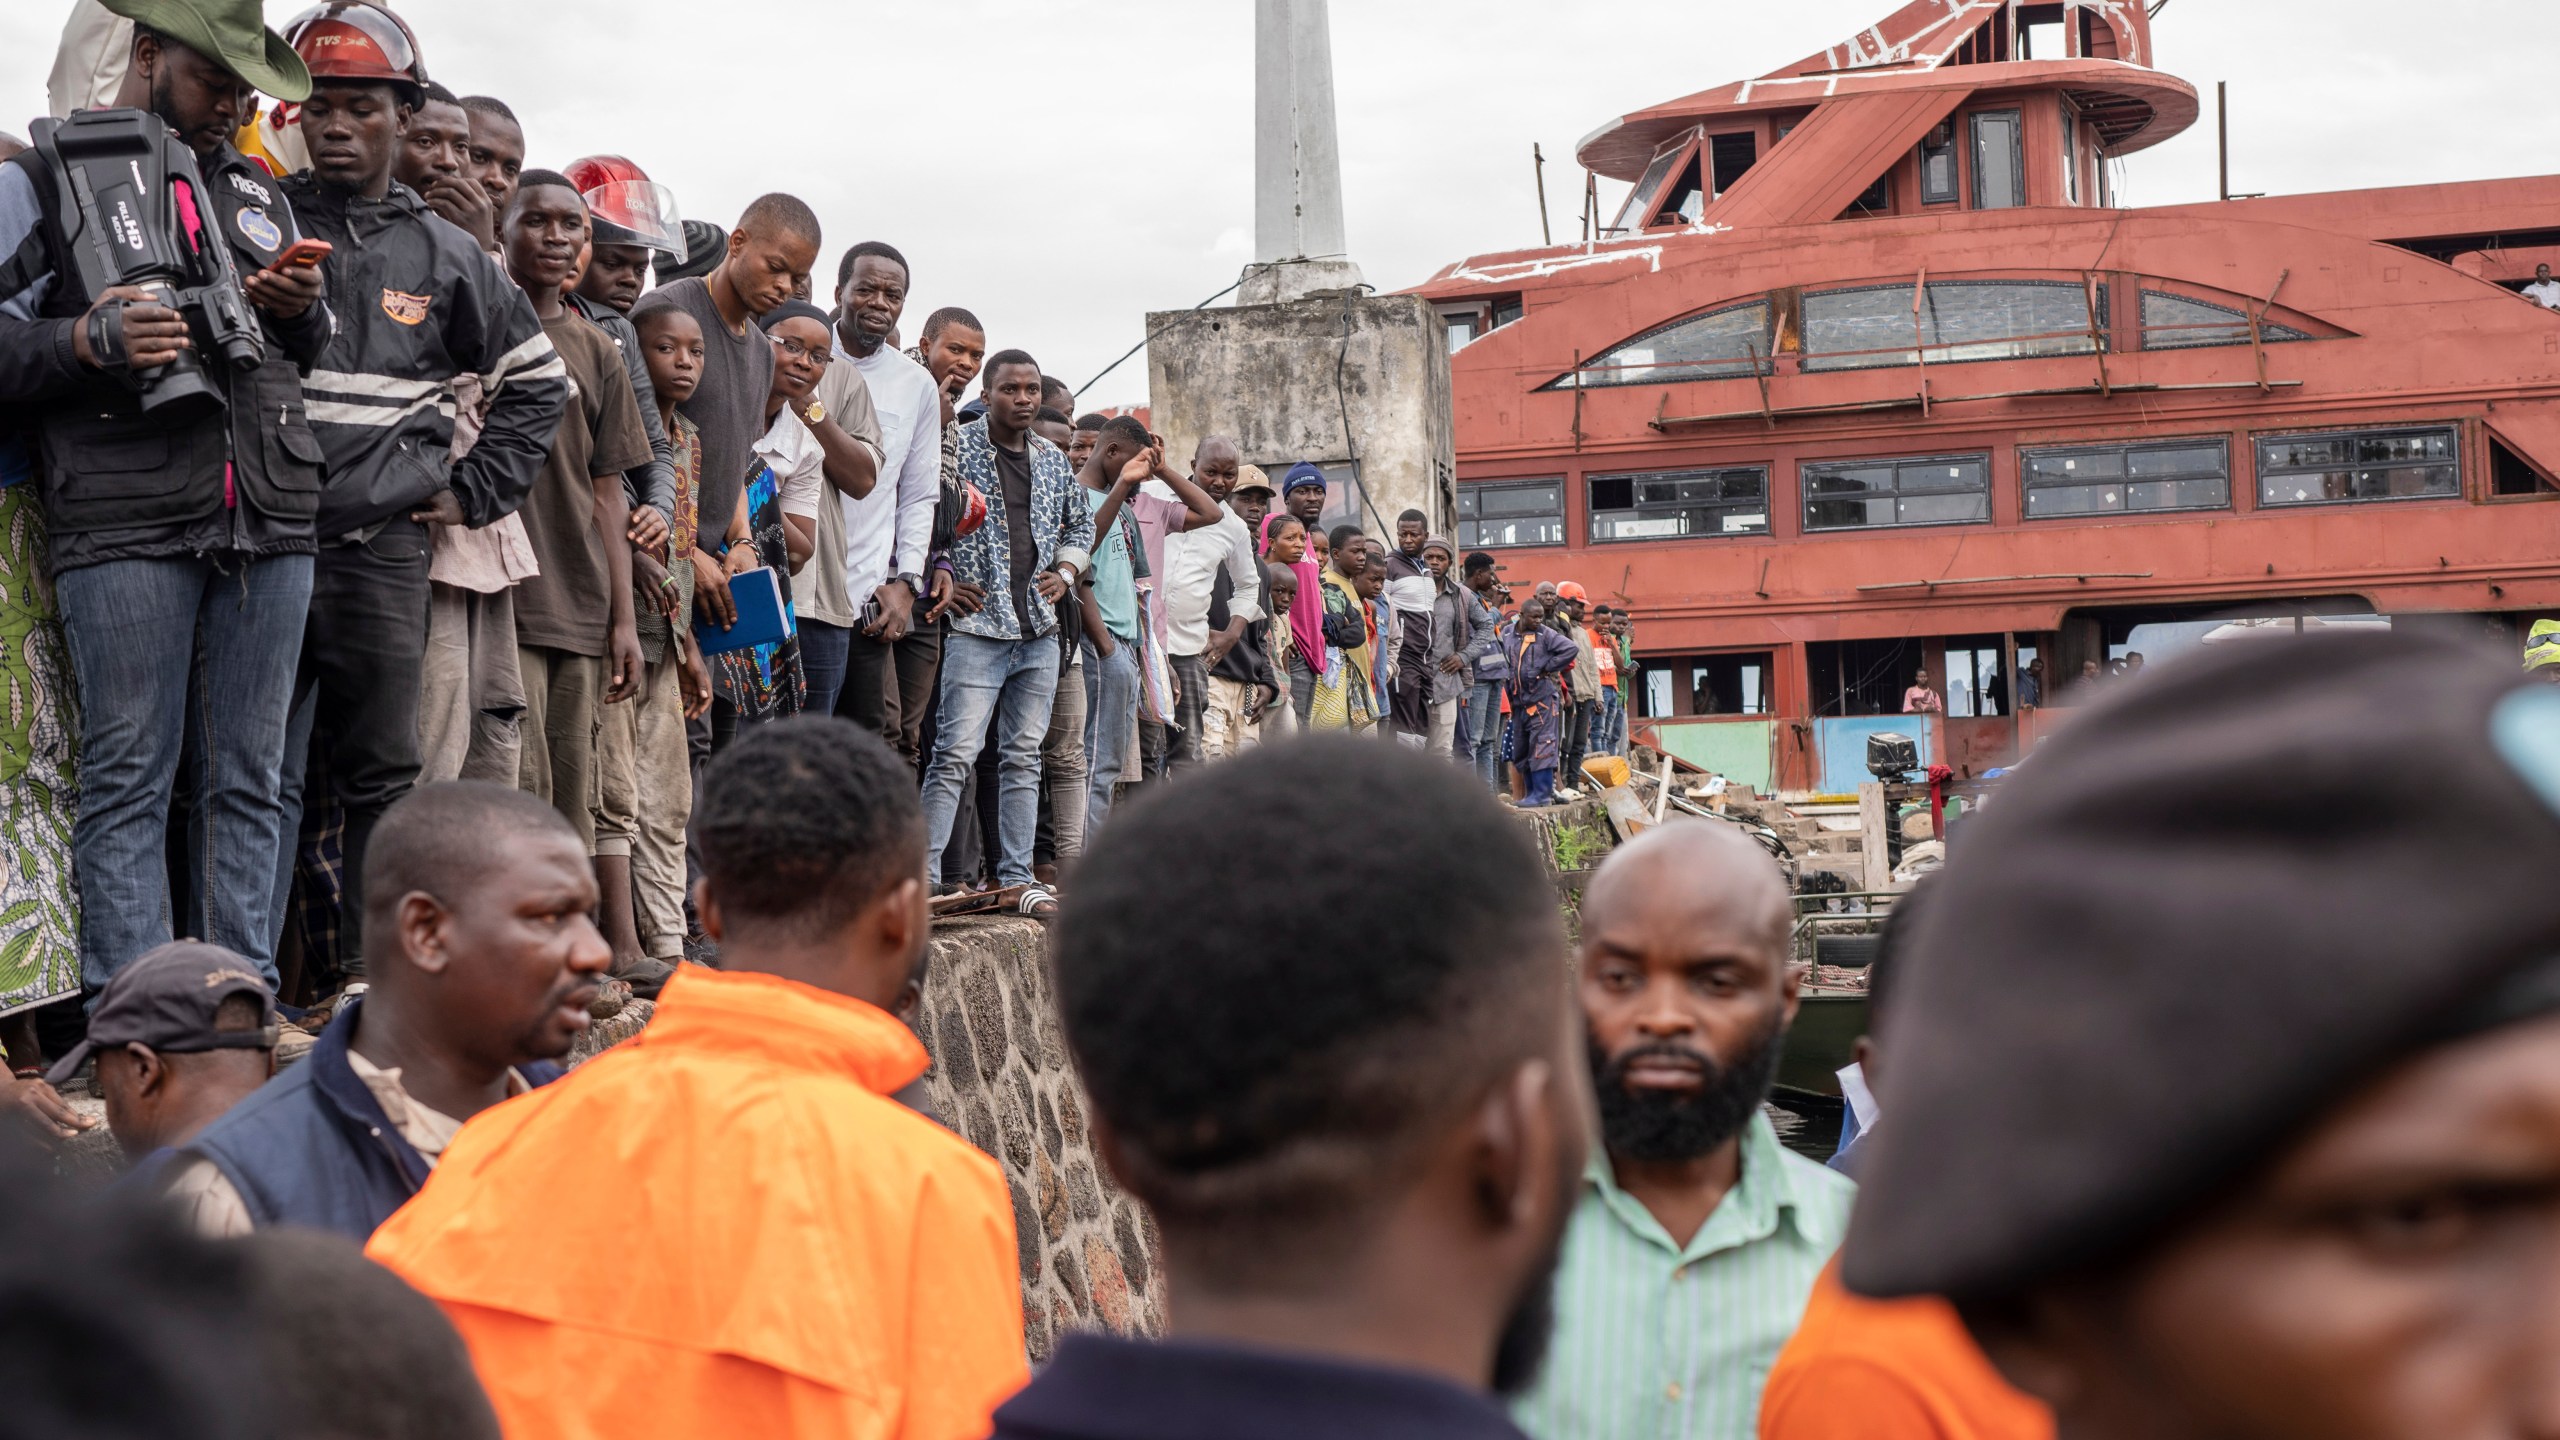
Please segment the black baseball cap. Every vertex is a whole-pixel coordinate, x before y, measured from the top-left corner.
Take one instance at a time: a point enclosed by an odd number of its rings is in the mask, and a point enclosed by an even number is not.
[[[67,1082],[98,1048],[138,1043],[166,1053],[198,1053],[223,1048],[273,1049],[281,1026],[272,991],[253,964],[230,949],[199,941],[183,940],[158,946],[125,966],[106,984],[89,1016],[86,1038],[51,1069],[46,1078],[56,1086]],[[260,1028],[244,1031],[216,1031],[214,1018],[224,1001],[241,993],[257,997],[263,1017]]]

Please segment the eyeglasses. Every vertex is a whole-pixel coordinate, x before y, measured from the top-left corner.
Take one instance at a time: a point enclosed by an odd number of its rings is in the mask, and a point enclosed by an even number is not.
[[[828,366],[832,359],[832,351],[824,347],[809,347],[796,339],[786,338],[776,338],[775,343],[782,354],[796,361],[807,361],[821,368]]]

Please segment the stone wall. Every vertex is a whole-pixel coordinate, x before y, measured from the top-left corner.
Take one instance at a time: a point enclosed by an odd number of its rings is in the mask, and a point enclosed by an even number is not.
[[[1066,1053],[1045,965],[1046,930],[1035,922],[1017,919],[946,921],[937,926],[917,1029],[935,1060],[925,1084],[940,1120],[1000,1162],[1012,1194],[1023,1284],[1026,1337],[1033,1362],[1045,1361],[1061,1333],[1085,1328],[1155,1336],[1163,1331],[1165,1298],[1158,1240],[1151,1216],[1112,1182],[1096,1152],[1085,1120],[1088,1103]]]
[[[1419,296],[1327,296],[1271,304],[1148,315],[1150,415],[1175,465],[1186,465],[1201,437],[1219,433],[1236,438],[1246,461],[1264,467],[1276,485],[1295,461],[1315,461],[1338,481],[1350,476],[1353,459],[1375,515],[1363,513],[1356,522],[1372,534],[1392,533],[1392,517],[1411,507],[1433,517],[1433,528],[1446,532],[1454,523],[1454,437],[1446,328],[1435,309]]]

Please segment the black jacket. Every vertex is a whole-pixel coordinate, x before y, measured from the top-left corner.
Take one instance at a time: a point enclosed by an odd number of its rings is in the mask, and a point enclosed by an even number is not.
[[[323,267],[339,329],[306,379],[311,418],[328,458],[329,479],[319,507],[318,535],[331,543],[404,515],[447,487],[458,494],[467,524],[482,527],[520,507],[544,463],[569,398],[566,372],[529,301],[467,233],[434,215],[415,193],[395,182],[379,201],[328,189],[306,171],[282,182],[306,231],[336,247]],[[459,464],[449,460],[454,427],[453,379],[464,373],[479,374],[491,405],[479,440]]]
[[[307,419],[299,373],[318,358],[333,329],[325,298],[288,323],[258,311],[269,358],[256,371],[237,376],[217,362],[206,367],[230,399],[228,409],[185,426],[167,426],[144,416],[138,395],[121,381],[82,367],[73,355],[72,332],[91,304],[59,239],[56,183],[39,153],[31,150],[0,167],[0,404],[39,440],[41,489],[51,536],[50,569],[55,573],[120,559],[204,555],[250,558],[311,551],[324,455]],[[241,272],[263,268],[296,237],[295,215],[273,178],[227,145],[197,164]]]

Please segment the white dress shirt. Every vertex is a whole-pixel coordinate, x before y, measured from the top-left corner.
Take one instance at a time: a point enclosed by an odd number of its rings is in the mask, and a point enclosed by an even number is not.
[[[844,525],[846,588],[857,610],[869,600],[875,590],[896,574],[922,575],[926,565],[940,483],[942,439],[939,392],[927,370],[885,343],[866,358],[845,347],[839,356],[850,357],[867,386],[880,429],[884,458],[875,487],[863,500],[837,494]]]

